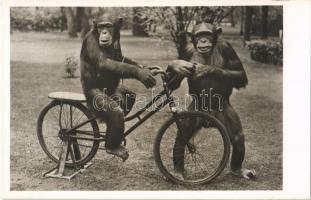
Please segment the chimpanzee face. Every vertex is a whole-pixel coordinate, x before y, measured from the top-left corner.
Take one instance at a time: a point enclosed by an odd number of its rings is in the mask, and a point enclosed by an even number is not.
[[[109,22],[104,22],[106,23],[99,23],[97,26],[97,28],[99,36],[99,45],[102,47],[106,48],[111,46],[113,42],[113,33],[114,29],[113,24]]]
[[[194,46],[198,52],[205,55],[205,54],[209,54],[212,50],[218,39],[218,38],[222,32],[222,30],[221,28],[209,23],[201,22],[194,26],[192,33],[190,33]]]
[[[213,36],[210,34],[206,33],[203,33],[199,34],[194,37],[196,44],[197,51],[202,54],[206,54],[210,53],[213,47]]]

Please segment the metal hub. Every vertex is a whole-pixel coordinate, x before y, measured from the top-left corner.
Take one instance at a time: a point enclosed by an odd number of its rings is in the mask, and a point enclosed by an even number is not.
[[[71,134],[67,133],[66,133],[68,129],[60,129],[58,135],[58,137],[62,140],[68,139],[70,137],[67,137]]]

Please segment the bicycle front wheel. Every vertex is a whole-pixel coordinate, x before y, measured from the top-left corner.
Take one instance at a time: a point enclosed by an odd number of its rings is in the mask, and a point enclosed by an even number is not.
[[[156,164],[163,175],[170,180],[179,184],[194,185],[208,183],[217,177],[224,169],[229,159],[230,151],[230,139],[226,129],[222,123],[214,117],[206,113],[186,111],[178,113],[177,117],[173,117],[164,123],[157,134],[154,145],[154,153]]]

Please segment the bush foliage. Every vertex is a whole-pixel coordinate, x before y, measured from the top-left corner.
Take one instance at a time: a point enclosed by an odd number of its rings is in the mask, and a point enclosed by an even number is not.
[[[78,67],[78,63],[77,58],[73,56],[70,56],[65,59],[65,73],[66,73],[68,78],[74,78],[75,76],[75,71],[76,71]]]
[[[34,7],[28,8],[19,8],[21,7],[16,8],[12,7],[10,11],[11,23],[11,28],[14,30],[29,31],[33,30],[34,31],[41,31],[62,30],[63,28],[64,20],[66,20],[64,16],[61,12],[60,8],[52,8],[54,7],[46,8],[41,8],[39,9]]]
[[[254,40],[250,42],[247,42],[247,46],[250,51],[250,53],[251,59],[264,63],[271,63],[275,65],[282,65],[283,63],[283,47],[281,43],[280,42],[272,41]]]

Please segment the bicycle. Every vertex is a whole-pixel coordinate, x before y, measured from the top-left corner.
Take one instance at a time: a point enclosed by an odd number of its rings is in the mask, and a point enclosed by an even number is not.
[[[171,91],[168,86],[167,75],[164,71],[158,71],[154,74],[160,74],[163,84],[163,90],[154,97],[150,102],[130,116],[125,117],[126,123],[136,118],[139,120],[124,132],[124,145],[126,145],[126,137],[153,115],[159,111],[168,104],[172,115],[160,128],[155,139],[153,150],[156,164],[162,174],[168,179],[176,183],[190,185],[203,184],[208,183],[216,178],[223,171],[227,164],[230,153],[230,140],[226,128],[220,121],[210,114],[197,111],[178,111]],[[37,124],[37,133],[40,144],[43,150],[51,160],[59,164],[62,158],[64,161],[63,165],[71,167],[76,166],[85,166],[94,156],[99,148],[99,143],[105,141],[105,132],[100,131],[95,115],[85,106],[86,100],[83,94],[64,92],[49,93],[48,97],[53,100],[40,112]],[[174,157],[179,155],[172,153],[181,147],[181,155],[184,171],[184,177],[177,176],[173,161]],[[59,146],[66,144],[68,147],[68,151],[65,159],[51,150],[56,146],[51,145],[51,136],[56,140]],[[187,123],[189,124],[200,123],[200,128],[194,134],[186,135]],[[176,147],[177,136],[183,141],[183,146]],[[53,129],[54,135],[47,135],[44,133]],[[147,112],[147,109],[155,105],[153,111]],[[164,101],[157,103],[164,96]],[[144,113],[148,113],[142,117],[140,116]],[[67,158],[70,152],[71,158]]]

